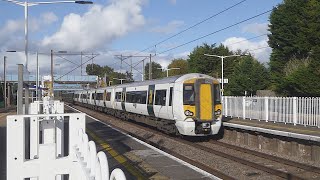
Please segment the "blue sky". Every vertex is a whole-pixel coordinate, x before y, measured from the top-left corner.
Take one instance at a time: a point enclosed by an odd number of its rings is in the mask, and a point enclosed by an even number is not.
[[[112,65],[114,69],[119,70],[119,65],[113,55],[117,54],[132,55],[188,27],[241,1],[237,0],[220,1],[214,0],[203,0],[199,1],[187,0],[95,0],[93,5],[62,4],[34,6],[29,8],[29,43],[31,52],[40,51],[48,53],[50,49],[61,50],[95,52],[101,53],[94,61],[101,65]],[[193,48],[204,43],[223,43],[233,50],[240,49],[254,49],[267,46],[267,37],[263,36],[252,40],[246,39],[266,33],[269,13],[262,16],[176,49],[157,56],[153,59],[166,67],[171,59],[179,57],[186,58]],[[140,54],[158,53],[233,24],[271,9],[283,1],[279,0],[247,0],[239,5],[219,15],[184,33]],[[0,2],[0,56],[6,55],[10,60],[8,70],[16,71],[16,64],[24,62],[23,54],[15,53],[8,54],[4,51],[14,49],[24,51],[23,7],[6,2]],[[268,62],[270,51],[269,47],[252,52],[259,61]],[[74,66],[70,63],[57,59],[64,73]],[[49,72],[48,62],[48,57],[44,56],[42,62],[42,74]],[[34,55],[30,53],[30,72],[35,71],[35,60]],[[80,57],[67,57],[77,62]],[[135,58],[133,62],[137,62],[141,59]],[[79,73],[79,69],[73,73]],[[233,44],[240,41],[243,43]]]

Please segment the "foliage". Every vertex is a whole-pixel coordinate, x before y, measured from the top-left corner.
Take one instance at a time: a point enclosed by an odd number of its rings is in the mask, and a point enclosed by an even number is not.
[[[203,44],[202,46],[198,46],[191,52],[187,61],[188,61],[189,67],[189,72],[200,73],[207,74],[217,78],[217,77],[221,77],[221,59],[216,57],[210,57],[203,55],[205,54],[224,55],[231,55],[234,53],[231,51],[226,47],[222,45],[218,46],[217,48],[215,44],[207,45],[209,44]],[[224,77],[227,78],[232,74],[235,63],[239,61],[240,58],[236,57],[229,57],[231,58],[226,58],[224,61]]]
[[[162,66],[158,63],[154,62],[152,62],[152,79],[156,79],[164,77],[163,74],[162,70]],[[145,66],[145,80],[148,80],[149,78],[149,64],[148,62]]]
[[[245,56],[236,64],[234,68],[234,72],[232,74],[229,79],[229,84],[227,84],[225,91],[225,95],[245,95],[244,91],[246,91],[250,94],[255,95],[257,90],[262,90],[269,86],[269,74],[266,68],[266,67],[251,56]]]
[[[95,63],[92,64],[88,64],[86,67],[86,73],[89,75],[95,75],[100,77],[104,77],[106,75],[104,74],[109,74],[113,72],[114,70],[108,66],[103,66],[103,67],[97,64],[93,64]]]
[[[319,70],[320,65],[318,60],[311,60],[309,59],[299,60],[294,59],[288,62],[286,69],[290,69],[290,71],[285,71],[287,72],[285,77],[284,78],[284,82],[281,87],[284,91],[283,93],[290,96],[320,96],[320,68]]]
[[[283,91],[282,87],[288,87],[288,79],[283,79],[284,69],[289,61],[294,58],[300,60],[310,57],[318,60],[320,56],[320,25],[319,21],[320,17],[320,1],[316,0],[300,1],[302,0],[284,0],[284,2],[276,7],[272,12],[270,16],[270,22],[269,29],[271,34],[269,36],[269,46],[273,49],[270,61],[270,69],[274,88],[279,92]],[[305,66],[300,68],[302,69],[295,71],[294,74],[306,70]],[[297,74],[293,77],[298,77]],[[286,92],[289,89],[285,89]],[[291,88],[296,89],[291,86]]]
[[[181,68],[177,70],[170,70],[169,72],[169,76],[173,76],[183,74],[187,74],[188,72],[188,61],[183,59],[175,59],[168,65],[168,69],[173,68]]]
[[[125,79],[124,83],[127,82],[132,82],[133,80],[132,74],[129,72],[122,73],[116,72],[113,69],[108,66],[103,66],[103,67],[97,64],[88,64],[86,67],[86,71],[88,75],[94,75],[99,76],[99,77],[104,79],[105,82],[106,80],[106,84],[109,84],[109,81],[112,81],[112,84],[120,84],[120,80],[117,80],[113,78],[121,79]]]

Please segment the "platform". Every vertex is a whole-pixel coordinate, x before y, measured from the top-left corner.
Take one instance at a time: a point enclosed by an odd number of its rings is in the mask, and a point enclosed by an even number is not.
[[[237,118],[225,118],[224,121],[224,126],[227,127],[237,128],[252,131],[260,132],[268,134],[276,135],[281,136],[293,138],[305,140],[312,140],[310,141],[320,142],[320,129],[316,127],[307,127],[299,125],[288,124],[280,123],[268,122],[256,120],[243,119]]]
[[[86,118],[86,132],[89,136],[90,139],[95,141],[97,145],[97,151],[103,150],[106,154],[108,158],[110,171],[116,168],[121,168],[124,172],[128,180],[129,179],[173,179],[177,180],[182,179],[216,179],[216,177],[187,163],[180,160],[164,152],[138,140],[120,132],[105,124],[88,116]],[[0,179],[6,179],[6,116],[9,115],[15,114],[14,110],[9,112],[0,112]]]
[[[215,179],[215,176],[210,174],[195,167],[172,156],[143,142],[124,134],[97,120],[87,116],[87,134],[96,142],[98,147],[105,152],[110,160],[109,165],[111,170],[112,169],[119,167],[125,172],[127,179],[173,179],[177,180],[182,179]]]

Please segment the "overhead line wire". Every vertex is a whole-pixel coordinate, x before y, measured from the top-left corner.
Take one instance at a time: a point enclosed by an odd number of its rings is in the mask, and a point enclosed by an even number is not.
[[[241,4],[246,1],[248,0],[243,0],[239,2],[219,12],[199,22],[198,22],[195,24],[179,32],[165,39],[160,41],[153,45],[148,47],[148,48],[142,50],[135,54],[135,55],[145,51],[164,42],[185,32],[205,22],[225,12]]]
[[[239,41],[229,44],[225,44],[225,46],[228,46],[240,43],[250,40],[261,37],[267,35],[268,35],[268,33],[264,33],[266,34],[263,34],[256,36],[243,40]]]
[[[76,67],[67,73],[54,80],[55,81],[56,81],[69,74],[80,67],[93,59],[99,55],[96,55],[94,56],[88,60],[81,64]]]
[[[180,47],[184,46],[193,42],[204,38],[217,33],[230,28],[243,23],[250,20],[263,15],[267,13],[272,11],[272,9],[269,10],[264,12],[251,17],[241,21],[228,26],[221,29],[217,30],[213,32],[200,37],[187,42],[174,47],[166,50],[159,53],[157,54],[162,54],[169,51],[173,50]]]

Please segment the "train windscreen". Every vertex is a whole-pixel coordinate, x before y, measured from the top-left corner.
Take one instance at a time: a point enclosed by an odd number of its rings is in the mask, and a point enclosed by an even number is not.
[[[195,97],[194,88],[193,84],[185,84],[184,86],[183,97],[183,101],[184,105],[195,105]]]

